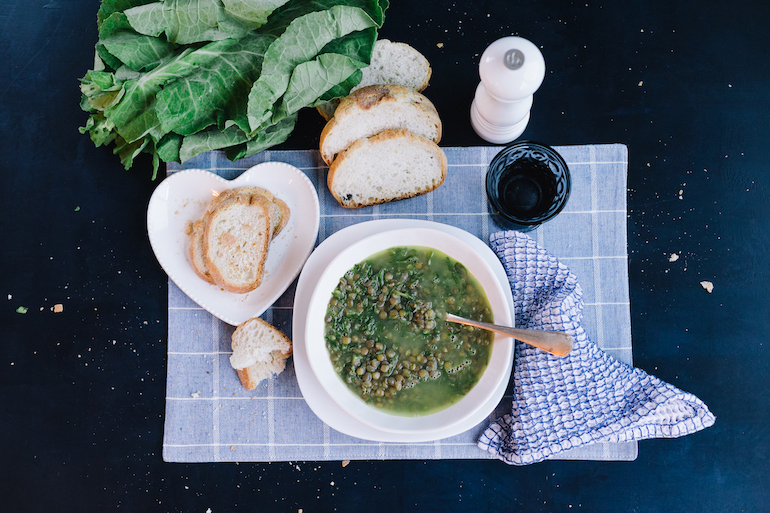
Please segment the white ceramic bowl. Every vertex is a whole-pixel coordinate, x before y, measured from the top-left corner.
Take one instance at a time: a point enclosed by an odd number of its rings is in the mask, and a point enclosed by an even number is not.
[[[501,383],[510,380],[510,362],[513,357],[513,340],[502,335],[496,335],[489,363],[483,375],[473,389],[457,403],[443,410],[423,416],[405,416],[387,413],[367,404],[345,385],[334,369],[324,339],[325,317],[329,301],[341,277],[356,264],[374,254],[395,246],[420,246],[433,248],[446,254],[466,266],[483,287],[493,312],[494,322],[511,325],[512,315],[502,287],[488,264],[473,248],[455,236],[445,232],[428,228],[413,228],[382,232],[363,239],[345,249],[330,263],[321,276],[310,300],[305,330],[305,343],[311,369],[324,389],[339,406],[354,418],[365,424],[387,432],[412,434],[433,431],[463,422],[473,415],[482,421],[491,411],[482,411],[491,395],[504,388]]]

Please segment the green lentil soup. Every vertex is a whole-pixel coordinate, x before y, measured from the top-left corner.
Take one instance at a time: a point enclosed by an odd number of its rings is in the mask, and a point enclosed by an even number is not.
[[[325,317],[325,341],[334,369],[349,388],[366,402],[392,414],[415,416],[433,413],[455,404],[473,388],[488,365],[494,335],[486,331],[444,321],[444,313],[449,312],[470,319],[493,322],[490,304],[481,285],[463,265],[440,251],[421,246],[405,246],[391,248],[373,255],[346,272],[333,292]]]

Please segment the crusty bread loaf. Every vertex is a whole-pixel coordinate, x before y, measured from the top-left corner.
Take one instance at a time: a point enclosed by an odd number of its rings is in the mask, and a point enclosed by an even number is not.
[[[207,218],[203,240],[204,256],[207,270],[214,282],[224,290],[237,293],[245,293],[255,289],[261,282],[264,272],[264,265],[272,233],[270,213],[271,208],[263,197],[234,195],[220,203]]]
[[[404,43],[392,42],[386,39],[382,39],[375,42],[370,65],[362,69],[362,78],[360,83],[352,89],[351,93],[361,88],[372,85],[395,84],[412,88],[418,91],[422,91],[428,86],[432,71],[428,60],[419,52],[412,47]],[[339,100],[321,104],[317,109],[322,116],[328,120],[333,117]]]
[[[358,140],[336,158],[329,170],[328,179],[328,188],[337,201],[345,208],[357,208],[411,197],[430,192],[442,184],[446,176],[447,161],[443,151],[434,143],[407,130],[386,130],[371,137]]]
[[[278,374],[284,370],[287,358],[292,354],[292,342],[284,333],[260,318],[253,318],[238,326],[232,336],[231,348],[233,352],[230,358],[231,366],[235,369],[242,384],[246,390],[252,390],[263,380]]]
[[[410,88],[389,84],[391,85],[375,85],[362,88],[341,100],[334,117],[325,126],[320,137],[321,158],[330,166],[336,155],[347,148],[358,139],[369,137],[388,129],[406,129],[436,143],[440,142],[442,126],[440,118],[434,106],[424,95]]]

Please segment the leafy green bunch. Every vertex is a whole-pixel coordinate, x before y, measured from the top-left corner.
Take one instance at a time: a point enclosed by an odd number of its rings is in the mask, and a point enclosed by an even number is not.
[[[126,169],[131,167],[135,157],[144,151],[152,155],[154,180],[160,162],[183,162],[202,152],[222,148],[230,160],[243,158],[285,141],[295,126],[298,111],[347,95],[361,80],[361,69],[369,65],[378,30],[382,25],[388,0],[103,0],[97,15],[99,33],[94,66],[81,80],[81,108],[91,114],[81,132],[89,134],[96,147],[113,143]]]

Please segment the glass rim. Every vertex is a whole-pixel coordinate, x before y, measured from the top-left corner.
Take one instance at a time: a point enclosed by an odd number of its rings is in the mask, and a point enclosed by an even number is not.
[[[561,154],[548,145],[529,140],[516,141],[506,146],[495,156],[487,167],[486,182],[486,189],[488,201],[494,208],[495,212],[508,222],[527,227],[536,226],[551,219],[561,212],[567,203],[571,192],[571,179],[568,165]],[[497,193],[493,190],[495,182],[501,171],[508,166],[503,163],[511,153],[521,149],[531,149],[539,151],[546,155],[548,162],[552,163],[563,172],[564,192],[556,197],[555,208],[549,208],[545,213],[530,219],[522,219],[506,212],[501,207]]]

